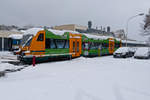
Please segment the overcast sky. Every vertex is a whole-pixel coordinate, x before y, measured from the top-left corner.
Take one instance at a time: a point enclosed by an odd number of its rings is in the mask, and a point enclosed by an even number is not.
[[[0,3],[0,24],[13,25],[11,24],[18,25],[22,25],[21,26],[30,24],[38,26],[38,25],[47,26],[52,26],[66,24],[70,24],[87,25],[87,23],[90,19],[93,23],[93,27],[107,26],[111,26],[111,30],[114,31],[118,29],[125,29],[127,20],[129,18],[140,13],[148,13],[148,11],[150,7],[150,0],[1,0]],[[140,23],[142,23],[145,16],[141,17],[142,16],[130,20],[129,27],[129,37],[135,39],[140,39],[142,40],[145,39],[138,35],[140,32]]]

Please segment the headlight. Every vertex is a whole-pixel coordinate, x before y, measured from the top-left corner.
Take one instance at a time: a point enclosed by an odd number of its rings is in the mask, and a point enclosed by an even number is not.
[[[21,55],[24,56],[25,56],[25,55],[30,53],[30,51],[23,51]]]

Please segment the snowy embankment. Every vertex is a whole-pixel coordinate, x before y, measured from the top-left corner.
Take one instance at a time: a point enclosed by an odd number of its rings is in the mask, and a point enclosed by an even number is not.
[[[150,100],[150,60],[139,60],[131,58],[123,59],[115,59],[111,56],[107,57],[87,58],[80,57],[76,59],[66,61],[46,63],[42,64],[39,64],[34,67],[30,66],[26,68],[21,71],[13,73],[9,73],[4,77],[0,79],[0,98],[3,100]]]

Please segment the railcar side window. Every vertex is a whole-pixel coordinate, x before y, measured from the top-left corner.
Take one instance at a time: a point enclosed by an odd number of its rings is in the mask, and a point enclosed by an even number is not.
[[[108,44],[107,43],[103,43],[102,46],[102,48],[107,49],[108,48]]]
[[[64,48],[65,42],[65,40],[55,40],[57,47],[57,48],[62,49],[60,48]]]
[[[37,39],[37,41],[43,41],[44,39],[44,34],[42,33],[41,32]]]
[[[50,48],[52,49],[56,49],[57,47],[54,39],[51,39],[50,44]]]
[[[75,42],[73,42],[73,52],[75,52]]]
[[[85,44],[85,49],[89,49],[89,46],[88,45],[90,44],[86,43]]]
[[[64,48],[69,48],[69,41],[67,40],[65,40],[65,43]]]
[[[98,49],[99,47],[99,43],[92,42],[90,45],[90,49]]]
[[[98,48],[101,50],[102,48],[102,43],[101,45],[100,43]]]
[[[13,45],[17,45],[17,40],[15,39],[13,39],[12,42]]]
[[[51,48],[50,43],[51,45],[51,40],[50,39],[46,39],[46,49],[47,49]]]
[[[120,43],[115,43],[115,48],[119,48],[120,47]]]
[[[57,49],[65,48],[69,48],[69,41],[67,40],[53,39],[46,39],[46,44],[45,42],[46,46],[46,49],[51,49],[49,48],[54,49],[59,48]]]
[[[21,40],[17,40],[17,45],[19,45]]]
[[[82,49],[85,49],[85,44],[86,43],[82,42]]]
[[[79,52],[79,42],[77,42],[77,52]]]

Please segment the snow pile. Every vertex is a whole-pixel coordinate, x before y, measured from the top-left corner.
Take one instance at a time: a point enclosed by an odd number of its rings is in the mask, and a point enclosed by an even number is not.
[[[150,52],[150,48],[148,47],[139,47],[136,51],[134,56],[148,56],[149,52]]]
[[[23,35],[21,34],[12,34],[8,36],[11,38],[14,39],[22,39]]]

